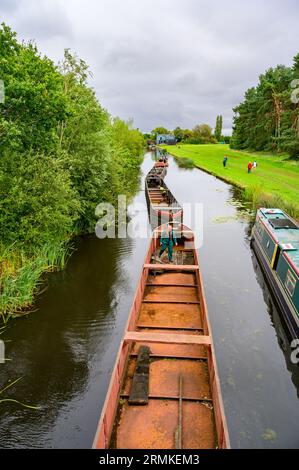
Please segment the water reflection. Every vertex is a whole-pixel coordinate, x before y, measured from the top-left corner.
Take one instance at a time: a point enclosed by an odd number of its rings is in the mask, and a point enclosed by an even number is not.
[[[257,259],[254,251],[252,249],[252,261],[258,282],[263,292],[263,296],[268,308],[268,312],[271,319],[272,326],[274,327],[278,343],[283,353],[288,371],[290,372],[292,381],[297,391],[297,396],[299,399],[299,364],[294,364],[291,360],[291,354],[293,350],[291,347],[291,341],[292,339],[284,319],[282,315],[279,311],[271,294],[265,278]]]

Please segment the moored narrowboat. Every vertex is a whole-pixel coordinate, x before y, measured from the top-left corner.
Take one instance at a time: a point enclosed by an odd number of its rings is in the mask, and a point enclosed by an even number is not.
[[[290,334],[292,338],[299,338],[299,224],[283,211],[279,209],[272,209],[262,208],[257,211],[255,223],[252,232],[252,236],[251,243],[260,264],[266,276],[270,288],[280,311],[282,312]]]
[[[296,389],[298,398],[299,398],[299,364],[292,360],[292,354],[296,354],[290,340],[290,334],[283,316],[277,307],[277,303],[274,299],[273,294],[269,287],[265,274],[257,258],[255,251],[252,249],[252,259],[254,270],[256,274],[258,282],[262,290],[264,299],[267,305],[267,309],[274,329],[275,329],[276,337],[285,359],[286,366],[291,375],[291,379]]]

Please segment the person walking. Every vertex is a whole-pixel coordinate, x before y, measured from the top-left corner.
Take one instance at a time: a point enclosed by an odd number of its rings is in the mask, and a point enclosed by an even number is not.
[[[224,156],[223,163],[223,167],[226,167],[227,162],[228,158],[227,156]]]
[[[252,164],[250,161],[247,166],[248,172],[249,173],[251,173],[252,165]]]
[[[173,247],[174,243],[176,246],[178,245],[177,240],[174,233],[173,226],[172,224],[168,224],[166,229],[164,229],[161,235],[160,243],[161,247],[159,254],[159,258],[161,261],[161,257],[163,253],[164,253],[167,248],[168,251],[168,259],[171,264],[172,262],[173,251]]]
[[[253,169],[256,169],[257,167],[257,163],[255,160],[253,163]]]

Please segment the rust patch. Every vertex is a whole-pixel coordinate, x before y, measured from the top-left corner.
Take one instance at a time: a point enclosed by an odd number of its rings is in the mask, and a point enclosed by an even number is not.
[[[158,300],[162,302],[169,302],[167,301],[176,302],[174,301],[180,302],[182,301],[187,302],[198,301],[197,291],[196,287],[190,287],[168,286],[148,286],[145,291],[144,300],[153,300],[157,301]]]
[[[160,395],[179,396],[179,375],[182,375],[184,386],[183,395],[193,398],[211,398],[207,363],[194,360],[160,359],[152,361],[150,365],[150,380],[149,393],[152,395]]]
[[[181,373],[183,380],[183,396],[195,399],[211,399],[211,394],[209,380],[208,367],[206,362],[186,359],[155,359],[151,359],[149,374],[149,395],[175,397],[179,397],[179,376]],[[130,393],[132,379],[136,365],[136,359],[131,357],[129,364],[122,392],[126,393]]]
[[[151,275],[149,275],[148,279],[148,283],[154,282],[152,283],[167,284],[173,284],[177,285],[182,284],[191,284],[195,285],[196,284],[195,279],[195,277],[193,273],[173,273],[169,272],[171,273],[165,273],[159,274],[155,276]]]
[[[169,304],[165,303],[161,304],[157,303],[158,304],[143,304],[139,316],[137,326],[144,325],[159,328],[163,327],[176,328],[202,328],[202,324],[199,305],[195,304]]]
[[[206,347],[202,345],[191,345],[169,344],[156,343],[152,343],[147,345],[151,348],[151,352],[152,354],[164,356],[165,355],[181,356],[198,358],[201,357],[207,357]],[[141,344],[135,343],[132,349],[132,353],[138,353],[139,348]],[[148,343],[142,343],[146,345]]]
[[[119,412],[119,425],[115,432],[115,437],[112,446],[121,449],[175,449],[175,434],[178,424],[178,401],[162,400],[149,400],[149,404],[145,407],[141,408],[137,406],[129,406],[126,402],[121,406]],[[207,449],[216,447],[216,441],[214,423],[213,410],[201,403],[183,401],[182,412],[182,447],[185,449]]]

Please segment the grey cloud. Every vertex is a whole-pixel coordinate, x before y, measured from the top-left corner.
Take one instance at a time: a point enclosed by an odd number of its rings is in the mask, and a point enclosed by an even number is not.
[[[279,63],[290,64],[294,55],[298,52],[297,29],[299,6],[298,0],[243,0],[227,0],[223,2],[215,0],[106,0],[41,0],[19,0],[9,12],[8,0],[0,0],[0,10],[6,5],[4,18],[17,30],[20,38],[34,38],[41,49],[55,60],[63,55],[63,47],[69,47],[90,64],[94,77],[90,82],[96,91],[100,102],[113,114],[126,118],[133,117],[136,125],[143,130],[149,130],[157,125],[191,127],[200,122],[208,122],[213,127],[217,113],[223,114],[225,128],[230,129],[232,120],[232,108],[239,103],[248,87],[256,84],[259,75],[267,68]]]
[[[66,37],[72,35],[72,29],[71,24],[65,11],[55,0],[42,0],[38,2],[38,8],[36,2],[23,4],[19,11],[20,19],[19,26],[26,35],[37,39],[54,38],[57,36],[61,36]]]
[[[17,4],[17,0],[0,0],[0,12],[10,12],[14,10],[15,10]]]

